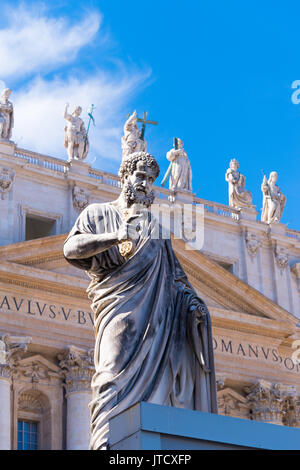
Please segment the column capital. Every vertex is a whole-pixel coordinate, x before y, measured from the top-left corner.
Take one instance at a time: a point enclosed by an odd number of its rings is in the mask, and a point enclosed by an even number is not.
[[[91,391],[91,380],[94,373],[95,372],[93,355],[94,351],[93,349],[89,350],[82,349],[76,346],[71,345],[65,352],[58,355],[59,364],[62,370],[63,377],[65,378],[65,384],[64,384],[67,394],[74,392]]]
[[[0,378],[10,379],[18,366],[18,362],[22,356],[27,350],[28,345],[31,341],[31,337],[15,336],[7,334],[0,334]]]
[[[267,381],[263,379],[260,379],[251,386],[246,388],[245,390],[250,407],[252,419],[259,421],[277,424],[283,424],[283,415],[284,413],[282,403],[284,396],[281,384],[273,383]]]

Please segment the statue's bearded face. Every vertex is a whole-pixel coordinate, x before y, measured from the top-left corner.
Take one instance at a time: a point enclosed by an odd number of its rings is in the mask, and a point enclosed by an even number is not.
[[[125,178],[123,189],[123,193],[127,203],[131,205],[135,203],[142,204],[148,207],[153,203],[155,197],[154,192],[152,189],[156,176],[152,168],[146,165],[141,162],[141,164],[137,163],[137,167],[133,174],[127,174]]]

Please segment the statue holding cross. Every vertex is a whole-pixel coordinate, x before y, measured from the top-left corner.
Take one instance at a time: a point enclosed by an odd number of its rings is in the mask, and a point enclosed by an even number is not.
[[[135,110],[132,115],[127,116],[128,118],[124,126],[124,135],[122,138],[122,161],[129,157],[132,153],[141,151],[146,153],[147,149],[147,144],[144,137],[146,124],[151,124],[155,125],[159,124],[155,121],[151,121],[147,120],[147,112],[144,112],[142,119],[138,117]],[[137,125],[137,121],[142,123],[142,128],[140,131]]]
[[[166,158],[171,162],[169,166],[168,170],[161,184],[164,186],[169,177],[169,189],[173,192],[180,190],[192,191],[192,172],[190,162],[187,154],[183,147],[183,143],[181,139],[175,137],[174,142],[174,147],[167,153]]]

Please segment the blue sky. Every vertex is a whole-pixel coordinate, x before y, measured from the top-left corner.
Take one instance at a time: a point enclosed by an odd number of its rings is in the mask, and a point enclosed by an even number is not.
[[[84,107],[83,118],[91,102],[96,105],[96,127],[90,133],[91,148],[88,160],[93,166],[116,173],[121,159],[120,141],[126,114],[136,109],[139,115],[146,109],[150,119],[159,121],[159,126],[149,126],[146,131],[148,150],[156,156],[161,167],[161,178],[169,165],[165,156],[175,136],[183,140],[192,164],[194,192],[201,198],[228,204],[227,184],[224,178],[231,157],[239,160],[241,172],[246,175],[246,188],[251,191],[258,210],[263,206],[261,192],[262,168],[267,174],[275,169],[279,175],[278,183],[288,202],[281,221],[300,231],[299,202],[300,105],[292,102],[292,83],[300,78],[299,46],[300,42],[299,18],[300,4],[295,1],[247,1],[153,0],[149,2],[114,0],[90,1],[14,2],[0,2],[4,11],[0,20],[0,85],[12,87],[16,118],[13,137],[19,146],[32,149],[61,158],[67,158],[63,144],[63,109],[65,102]]]

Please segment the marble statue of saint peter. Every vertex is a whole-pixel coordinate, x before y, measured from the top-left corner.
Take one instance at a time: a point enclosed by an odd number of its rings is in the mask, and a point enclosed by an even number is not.
[[[64,118],[66,121],[64,141],[64,145],[67,150],[69,163],[72,159],[81,160],[85,160],[87,156],[89,148],[89,142],[84,123],[80,116],[82,112],[82,108],[77,105],[71,115],[67,111],[70,104],[66,103],[64,113]]]
[[[64,245],[64,255],[71,264],[87,271],[91,281],[87,291],[94,314],[95,341],[95,374],[92,381],[93,398],[90,404],[91,418],[91,437],[90,448],[96,450],[109,449],[109,419],[138,402],[145,401],[158,404],[209,412],[217,412],[216,390],[210,317],[206,305],[198,296],[188,280],[172,249],[171,240],[152,236],[156,231],[158,222],[151,214],[150,208],[154,199],[153,184],[159,173],[159,167],[153,156],[144,152],[135,152],[122,162],[119,173],[122,183],[122,192],[117,200],[108,203],[90,204],[79,216]]]

